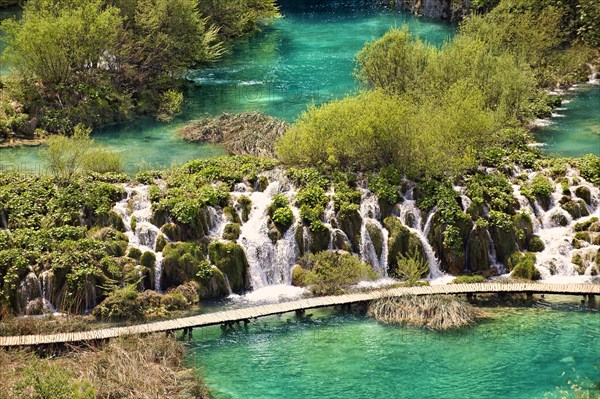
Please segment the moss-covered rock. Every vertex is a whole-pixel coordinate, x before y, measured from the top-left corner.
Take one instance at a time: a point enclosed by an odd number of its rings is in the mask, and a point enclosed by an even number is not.
[[[378,201],[382,220],[383,220],[392,215],[394,207],[395,204],[392,203],[388,200],[384,198],[379,198]]]
[[[579,200],[570,201],[561,206],[562,208],[568,212],[572,217],[573,219],[577,219],[582,217],[589,216],[589,211],[584,200],[579,199]]]
[[[238,200],[238,204],[239,204],[241,208],[241,212],[242,220],[245,224],[249,219],[252,208],[252,202],[250,198],[244,195],[242,195]]]
[[[130,248],[127,255],[130,258],[139,261],[142,255],[142,251],[137,248]]]
[[[338,213],[337,217],[340,229],[345,233],[349,240],[352,248],[352,252],[358,253],[360,249],[361,237],[361,233],[362,219],[358,211],[359,210],[349,210],[351,211],[339,212]]]
[[[228,223],[224,228],[223,235],[223,239],[227,240],[231,240],[233,241],[238,239],[240,235],[241,231],[241,227],[239,224],[235,223]]]
[[[599,228],[600,227],[600,223],[597,222],[599,221],[597,217],[593,217],[589,219],[575,224],[574,228],[572,229],[576,232],[583,231],[600,231],[600,229],[598,229],[594,228],[597,223]]]
[[[378,225],[371,221],[367,221],[366,226],[365,226],[370,238],[378,258],[381,257],[382,252],[383,248],[383,236],[381,230]]]
[[[173,223],[169,223],[162,226],[161,229],[162,234],[172,241],[180,241],[181,237],[178,226]]]
[[[509,215],[498,212],[490,211],[489,230],[493,241],[497,259],[497,260],[505,265],[510,255],[517,251],[517,239],[514,225],[512,219]]]
[[[526,213],[521,212],[513,215],[513,222],[516,234],[516,239],[520,250],[526,250],[528,247],[533,235],[533,225],[532,220],[530,215]]]
[[[349,252],[351,252],[351,244],[344,233],[340,230],[339,229],[335,229],[333,233],[332,243],[333,249],[337,250],[341,250]]]
[[[314,230],[308,229],[308,233],[310,236],[310,244],[309,248],[310,252],[315,253],[327,250],[331,239],[331,233],[330,229],[326,226],[322,224],[321,228]]]
[[[97,225],[104,227],[112,227],[122,232],[126,231],[125,225],[123,220],[116,212],[112,210],[108,212],[100,215],[97,220]]]
[[[195,279],[200,268],[201,263],[205,258],[204,250],[200,245],[189,242],[173,242],[167,244],[163,251],[163,261],[162,265],[163,271],[161,277],[161,289],[165,290],[171,287],[175,287]]]
[[[589,188],[585,186],[578,186],[575,190],[575,195],[579,198],[583,200],[589,205],[591,205],[591,192]]]
[[[569,219],[567,215],[562,212],[558,211],[558,212],[554,211],[550,216],[550,219],[552,226],[556,226],[556,227],[560,226],[564,227],[568,225],[569,223]]]
[[[235,207],[231,206],[228,206],[223,209],[223,213],[227,220],[231,223],[241,224],[242,221]]]
[[[149,251],[145,251],[141,256],[139,262],[142,268],[143,280],[142,282],[145,289],[149,289],[151,290],[155,289],[155,272],[156,258],[155,254]]]
[[[155,252],[162,252],[164,248],[167,244],[168,243],[164,235],[163,234],[159,234],[156,240],[155,248]]]
[[[269,181],[267,177],[263,176],[259,176],[256,182],[255,189],[255,191],[261,192],[265,191],[269,184]]]
[[[427,258],[422,244],[417,235],[413,233],[396,217],[391,216],[384,220],[384,227],[389,231],[388,244],[388,268],[390,274],[394,272],[398,265],[397,260],[399,255],[405,256],[409,256],[412,254],[420,254],[423,260]]]
[[[543,241],[538,237],[534,236],[529,243],[527,250],[531,252],[541,252],[545,249],[545,245]]]
[[[241,246],[237,244],[231,243],[213,242],[208,247],[208,251],[211,262],[219,268],[227,277],[233,292],[240,293],[249,288],[248,268],[249,268],[245,252]]]
[[[225,277],[223,273],[220,269],[215,266],[211,266],[211,276],[208,280],[201,283],[199,287],[199,295],[201,299],[211,299],[222,298],[228,296],[229,294]]]
[[[467,270],[474,272],[482,272],[490,270],[489,251],[490,243],[489,234],[485,225],[480,225],[476,224],[474,228],[471,232],[467,242],[466,266]]]

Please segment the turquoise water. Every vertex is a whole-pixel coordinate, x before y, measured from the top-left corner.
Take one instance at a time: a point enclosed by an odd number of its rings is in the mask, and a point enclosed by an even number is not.
[[[544,150],[552,154],[575,157],[591,153],[600,156],[600,85],[592,85],[586,84],[568,92],[565,98],[568,102],[561,105],[561,109],[555,111],[557,116],[550,119],[551,124],[536,131],[536,137],[540,142],[545,143]]]
[[[367,399],[382,398],[489,399],[504,398],[519,399],[543,398],[545,393],[556,393],[556,386],[567,387],[569,381],[600,382],[600,343],[597,336],[600,331],[600,316],[598,312],[539,309],[504,309],[492,310],[494,319],[460,331],[440,333],[407,327],[388,326],[358,315],[321,311],[310,321],[297,321],[293,315],[285,315],[281,318],[261,319],[258,325],[251,325],[247,331],[223,333],[217,328],[195,330],[189,361],[197,368],[216,399],[259,398],[338,398]]]
[[[193,84],[186,97],[187,102],[184,115],[174,124],[168,125],[147,119],[102,129],[94,133],[95,141],[121,151],[129,162],[128,171],[141,161],[160,166],[170,166],[173,162],[182,163],[193,158],[221,155],[223,151],[219,147],[184,142],[178,139],[176,129],[181,123],[207,114],[234,113],[243,111],[256,110],[291,121],[299,115],[313,101],[320,103],[338,97],[342,97],[356,89],[357,85],[353,76],[354,56],[363,46],[365,42],[381,36],[391,27],[408,24],[411,30],[430,42],[439,44],[454,32],[450,25],[417,18],[394,11],[372,0],[297,1],[293,0],[280,0],[283,17],[252,37],[236,43],[230,54],[210,69],[190,72],[189,79]],[[0,149],[0,166],[37,170],[40,161],[36,148]]]

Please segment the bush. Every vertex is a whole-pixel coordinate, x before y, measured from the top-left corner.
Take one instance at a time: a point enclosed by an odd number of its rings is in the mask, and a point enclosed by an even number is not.
[[[287,230],[292,223],[294,218],[292,210],[290,207],[286,207],[282,208],[278,208],[274,213],[272,217],[273,222],[275,222],[279,226]]]
[[[455,278],[452,282],[454,284],[469,284],[482,283],[486,281],[486,280],[483,276],[477,275],[465,275],[463,276],[459,276]]]
[[[536,258],[533,253],[526,253],[519,257],[515,265],[512,269],[511,277],[521,278],[529,280],[538,280],[541,278],[541,274],[535,266]],[[513,265],[515,261],[513,258]]]
[[[325,251],[314,254],[309,254],[304,256],[300,261],[301,265],[307,270],[304,281],[316,295],[334,295],[343,293],[349,285],[357,283],[363,280],[371,280],[377,278],[370,265],[362,262],[357,256],[342,252]]]
[[[429,263],[424,259],[420,253],[414,251],[406,256],[400,253],[398,254],[397,261],[397,266],[395,270],[396,275],[402,280],[405,281],[408,286],[415,286],[419,280],[429,274]]]
[[[124,166],[123,159],[120,153],[114,151],[110,151],[97,146],[92,148],[86,153],[82,162],[82,170],[104,174],[109,173],[124,173]]]
[[[123,288],[118,289],[114,291],[103,301],[93,309],[92,314],[99,319],[108,320],[116,320],[135,319],[142,318],[144,314],[144,310],[140,301],[139,294],[134,285],[130,285]]]

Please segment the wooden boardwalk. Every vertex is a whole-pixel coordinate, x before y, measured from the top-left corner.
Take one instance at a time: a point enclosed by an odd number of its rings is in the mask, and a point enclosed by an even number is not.
[[[71,343],[108,339],[123,336],[163,332],[171,332],[179,330],[244,321],[266,316],[310,309],[365,302],[387,296],[457,294],[506,293],[582,295],[587,296],[600,295],[600,284],[571,284],[567,285],[532,283],[506,284],[488,283],[480,284],[455,284],[413,287],[405,287],[384,289],[361,293],[333,296],[309,298],[281,303],[229,310],[183,318],[124,327],[118,327],[80,332],[54,334],[0,337],[0,347],[34,346]]]

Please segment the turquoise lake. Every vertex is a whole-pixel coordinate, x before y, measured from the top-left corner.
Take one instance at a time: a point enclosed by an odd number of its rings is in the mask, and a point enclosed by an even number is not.
[[[291,314],[261,320],[247,329],[224,333],[217,327],[195,330],[188,361],[195,366],[216,399],[263,398],[325,398],[371,399],[377,398],[486,399],[508,398],[512,399],[559,398],[557,387],[565,388],[575,382],[589,387],[600,381],[600,313],[553,306],[539,308],[500,308],[488,310],[494,318],[477,325],[455,332],[436,332],[407,327],[385,325],[360,315],[336,312],[332,310],[314,311],[313,319],[300,322]]]
[[[235,44],[229,54],[211,68],[188,73],[191,86],[186,95],[186,107],[183,115],[171,124],[163,124],[149,118],[95,130],[94,135],[96,142],[122,152],[127,161],[126,170],[133,173],[141,162],[156,167],[165,167],[183,163],[191,159],[221,155],[225,152],[217,146],[183,142],[177,135],[177,129],[190,120],[209,115],[257,110],[292,122],[313,102],[318,104],[350,94],[359,88],[353,75],[355,55],[366,42],[380,37],[390,28],[408,25],[411,31],[425,40],[439,45],[454,34],[456,28],[445,23],[414,17],[388,7],[386,1],[360,0],[280,0],[282,17],[256,34]],[[577,156],[587,153],[600,154],[600,87],[580,89],[564,112],[565,117],[540,131],[536,137],[546,144],[546,150],[560,155]],[[23,148],[0,149],[0,168],[10,168],[28,171],[38,171],[43,169],[37,148]],[[3,13],[5,18],[14,15],[14,11]]]

